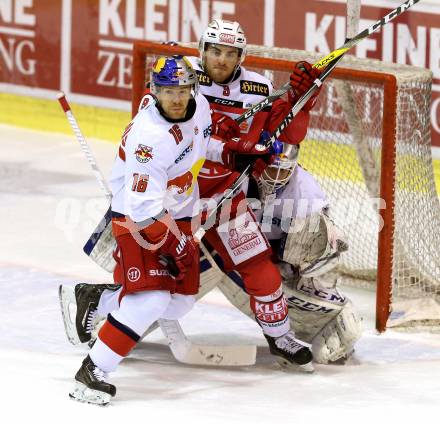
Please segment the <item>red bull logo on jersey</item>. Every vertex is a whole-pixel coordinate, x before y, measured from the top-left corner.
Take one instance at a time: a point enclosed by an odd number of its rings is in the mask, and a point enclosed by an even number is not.
[[[139,144],[135,151],[136,159],[141,163],[145,163],[153,159],[152,149],[153,148],[142,144]]]
[[[187,171],[187,172],[168,181],[167,187],[171,189],[173,188],[177,189],[177,194],[181,194],[187,191],[191,188],[193,180],[193,175],[191,171]]]

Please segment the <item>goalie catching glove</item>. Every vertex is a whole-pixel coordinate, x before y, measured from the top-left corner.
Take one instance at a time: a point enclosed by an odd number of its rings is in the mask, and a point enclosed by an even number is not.
[[[297,63],[290,76],[290,81],[291,89],[288,93],[289,101],[292,105],[307,91],[311,88],[314,83],[319,77],[321,75],[321,71],[316,68],[313,68],[307,61],[301,61]],[[307,112],[311,110],[315,104],[321,88],[318,88],[304,106],[303,110]]]
[[[242,141],[236,137],[225,143],[223,149],[221,156],[224,165],[228,168],[242,173],[248,165],[253,165],[252,170],[253,170],[252,175],[256,178],[258,178],[264,170],[273,160],[273,156],[270,152],[269,149],[260,144],[256,144],[252,141]]]

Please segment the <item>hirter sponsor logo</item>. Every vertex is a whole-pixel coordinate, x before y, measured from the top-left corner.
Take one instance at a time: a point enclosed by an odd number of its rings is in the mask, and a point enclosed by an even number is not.
[[[262,243],[258,234],[250,228],[248,219],[244,224],[236,228],[230,230],[229,233],[228,245],[232,250],[234,256],[237,256],[244,252],[249,250]]]
[[[235,35],[223,33],[220,33],[219,37],[219,41],[224,43],[233,44],[235,43]]]
[[[212,86],[212,81],[210,77],[206,74],[204,72],[200,71],[197,70],[196,72],[198,79],[200,85],[207,86]]]
[[[141,274],[140,270],[136,267],[132,267],[128,269],[127,273],[127,277],[130,282],[135,282],[139,280],[141,275]]]
[[[139,144],[135,152],[136,158],[138,162],[145,163],[153,159],[152,149],[153,148],[142,144]]]
[[[240,80],[240,90],[242,93],[249,94],[254,94],[258,95],[267,96],[269,95],[269,88],[266,84],[253,81],[242,80],[241,82]]]

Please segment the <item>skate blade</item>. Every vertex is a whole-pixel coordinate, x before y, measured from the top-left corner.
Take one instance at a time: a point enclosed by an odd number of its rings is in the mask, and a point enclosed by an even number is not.
[[[312,362],[307,363],[302,365],[294,363],[292,363],[283,358],[278,358],[277,360],[280,365],[285,369],[299,371],[309,373],[313,373],[314,371],[314,367]]]
[[[74,291],[74,287],[59,285],[59,297],[62,315],[66,335],[70,343],[74,345],[77,345],[81,343],[76,329],[75,318],[71,316],[70,305],[76,305],[76,300]]]
[[[91,389],[86,386],[83,383],[77,382],[74,388],[69,394],[69,397],[73,399],[81,402],[103,406],[107,405],[110,401],[112,396],[110,394],[100,391]]]

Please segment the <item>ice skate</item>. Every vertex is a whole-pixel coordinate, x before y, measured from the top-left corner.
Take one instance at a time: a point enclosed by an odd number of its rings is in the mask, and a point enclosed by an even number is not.
[[[82,343],[93,342],[92,335],[94,329],[99,319],[97,312],[99,300],[104,290],[118,290],[120,286],[111,284],[92,284],[80,283],[74,287],[60,285],[59,290],[59,296],[64,325],[67,337],[70,342],[75,345]]]
[[[70,397],[79,401],[93,404],[106,405],[110,402],[111,398],[115,396],[116,392],[116,387],[106,381],[107,374],[94,364],[89,356],[87,356],[75,376],[76,384],[73,390],[69,394]]]
[[[276,338],[265,335],[268,342],[271,354],[277,356],[278,361],[282,366],[295,369],[300,369],[306,372],[313,372],[314,370],[312,363],[313,356],[311,350],[299,340],[295,338],[293,332],[291,330],[283,336]]]

